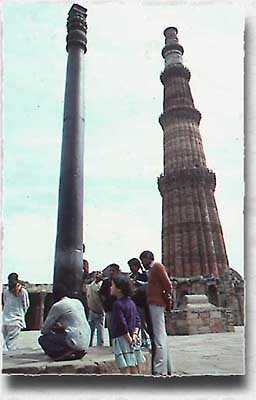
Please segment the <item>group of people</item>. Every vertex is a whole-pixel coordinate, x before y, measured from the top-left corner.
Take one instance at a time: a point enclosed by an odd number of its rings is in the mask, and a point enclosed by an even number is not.
[[[84,296],[83,301],[90,329],[83,324],[83,333],[87,332],[83,348],[78,349],[78,354],[69,354],[75,358],[80,356],[80,350],[86,351],[86,342],[89,347],[93,345],[96,332],[96,346],[104,346],[104,326],[108,328],[109,344],[113,350],[118,368],[123,373],[139,373],[141,364],[145,363],[145,358],[141,350],[143,346],[150,348],[152,353],[152,374],[157,375],[164,375],[171,374],[172,368],[168,347],[167,336],[165,326],[165,310],[171,308],[172,296],[172,285],[165,268],[162,264],[154,261],[154,254],[150,251],[143,251],[139,258],[133,258],[129,260],[130,274],[123,274],[118,264],[110,264],[106,271],[95,273],[92,280],[87,263],[84,276]],[[50,311],[42,329],[43,336],[50,334],[45,330],[45,326],[52,326],[58,319],[56,312],[57,303]],[[42,337],[39,343],[50,356],[48,343],[44,345]],[[65,330],[70,329],[71,321],[66,324]],[[82,321],[77,324],[81,327]],[[82,340],[82,332],[79,336]],[[77,338],[73,338],[76,343]],[[57,354],[55,358],[59,359]]]
[[[89,347],[93,345],[95,331],[97,346],[104,346],[104,326],[108,327],[109,343],[112,348],[117,366],[121,373],[128,374],[140,373],[141,365],[146,361],[142,350],[143,346],[149,347],[152,353],[152,375],[170,375],[172,371],[171,361],[168,346],[165,324],[165,310],[171,308],[172,294],[172,285],[165,268],[161,263],[154,261],[154,254],[147,250],[142,252],[139,259],[133,258],[128,261],[131,273],[127,274],[121,272],[119,265],[115,264],[109,265],[107,273],[96,272],[91,280],[84,280],[86,299],[83,303],[78,299],[68,297],[67,289],[62,285],[55,285],[53,289],[53,304],[47,316],[41,329],[41,335],[38,340],[45,353],[55,360],[80,359],[85,355]],[[3,321],[3,331],[5,342],[10,344]],[[23,310],[24,314],[29,304],[28,302]]]

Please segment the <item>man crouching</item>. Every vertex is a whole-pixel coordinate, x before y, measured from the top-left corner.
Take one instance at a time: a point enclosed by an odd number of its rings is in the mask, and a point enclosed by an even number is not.
[[[38,340],[39,343],[47,355],[57,361],[81,359],[85,355],[89,345],[90,335],[90,327],[86,318],[83,305],[80,300],[67,297],[68,292],[65,286],[61,284],[59,284],[53,287],[53,293],[54,303],[50,310],[48,315],[41,329],[41,335]]]

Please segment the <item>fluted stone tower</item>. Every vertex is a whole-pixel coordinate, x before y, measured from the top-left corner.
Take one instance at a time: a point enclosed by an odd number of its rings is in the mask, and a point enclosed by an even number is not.
[[[183,64],[182,56],[184,51],[182,46],[178,42],[176,28],[171,27],[164,30],[165,40],[165,46],[161,52],[165,61],[165,67],[161,77],[164,89],[163,113],[160,117],[160,123],[163,129],[164,139],[164,172],[159,179],[159,189],[162,196],[162,261],[169,270],[171,275],[179,277],[187,277],[212,274],[217,277],[229,269],[222,230],[214,197],[216,182],[215,174],[208,169],[199,128],[201,113],[195,108],[189,84],[190,72]]]
[[[159,119],[163,130],[164,170],[158,181],[158,185],[162,198],[162,260],[174,282],[176,289],[175,305],[178,306],[185,294],[206,294],[211,302],[217,306],[226,307],[232,310],[235,322],[240,325],[243,321],[243,279],[237,272],[230,268],[226,252],[223,234],[214,195],[216,184],[216,178],[214,172],[208,169],[199,127],[201,118],[201,114],[195,107],[189,84],[190,78],[190,72],[183,64],[182,58],[184,51],[177,38],[178,30],[174,27],[169,27],[164,31],[165,43],[162,53],[166,66],[160,76],[164,89],[163,112]],[[239,282],[235,288],[234,281]]]

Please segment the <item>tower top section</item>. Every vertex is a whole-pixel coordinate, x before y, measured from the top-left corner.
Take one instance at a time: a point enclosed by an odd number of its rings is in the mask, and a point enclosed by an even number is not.
[[[68,52],[70,48],[74,46],[80,47],[85,53],[87,49],[86,47],[87,43],[87,25],[86,21],[87,13],[87,9],[83,7],[78,4],[73,4],[68,14],[67,25],[67,31],[68,33],[66,39],[67,44],[66,49]]]
[[[169,27],[164,30],[165,41],[165,45],[162,51],[162,55],[165,60],[165,67],[167,67],[176,64],[183,64],[183,60],[182,58],[184,51],[183,47],[179,44],[177,36],[179,30],[175,27]]]

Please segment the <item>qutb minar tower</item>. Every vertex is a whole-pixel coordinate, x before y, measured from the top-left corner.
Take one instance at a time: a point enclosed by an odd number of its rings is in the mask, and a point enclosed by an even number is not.
[[[162,51],[165,67],[160,76],[164,89],[163,112],[159,119],[163,130],[164,168],[163,173],[158,180],[158,185],[162,198],[162,260],[171,276],[179,278],[194,278],[199,277],[209,284],[210,280],[215,287],[214,302],[221,306],[227,300],[230,287],[220,289],[220,283],[223,279],[230,282],[230,270],[220,221],[214,195],[216,184],[215,173],[208,168],[199,127],[201,118],[201,114],[195,107],[189,84],[191,72],[183,65],[183,57],[184,50],[177,38],[178,30],[174,27],[169,27],[164,31],[165,45]]]
[[[164,33],[166,38],[162,54],[165,60],[165,68],[161,76],[161,80],[164,86],[164,96],[163,113],[159,119],[164,132],[164,173],[159,180],[159,187],[163,200],[163,212],[162,251],[163,263],[170,268],[170,274],[179,277],[189,277],[195,275],[206,275],[213,274],[217,277],[229,268],[222,231],[214,196],[216,181],[215,174],[208,169],[199,128],[201,113],[195,108],[189,84],[190,72],[182,63],[183,48],[178,42],[176,28],[167,28]]]

